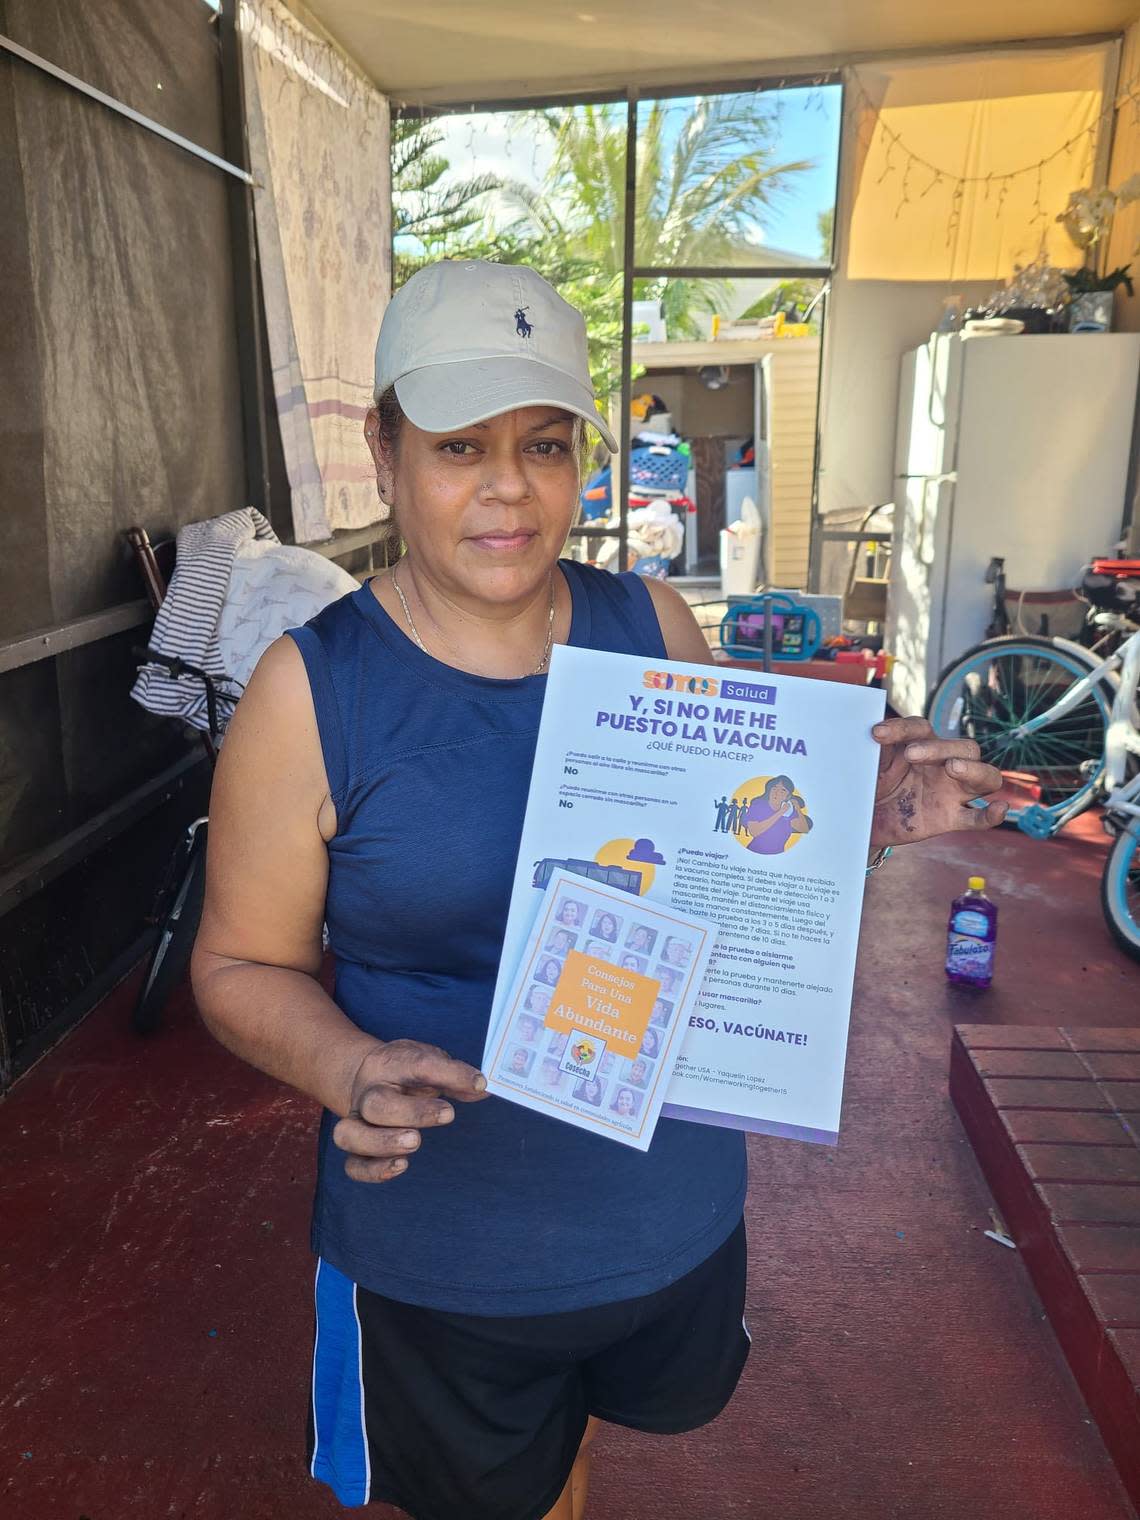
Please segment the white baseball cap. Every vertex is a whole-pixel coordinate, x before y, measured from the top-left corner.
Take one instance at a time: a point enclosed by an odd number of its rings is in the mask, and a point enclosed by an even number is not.
[[[401,408],[414,425],[434,434],[465,427],[523,407],[548,404],[570,412],[596,427],[610,452],[617,452],[618,444],[596,406],[589,370],[585,322],[581,314],[531,268],[470,260],[440,261],[421,270],[396,292],[385,311],[375,351],[375,389],[377,398],[394,385]]]

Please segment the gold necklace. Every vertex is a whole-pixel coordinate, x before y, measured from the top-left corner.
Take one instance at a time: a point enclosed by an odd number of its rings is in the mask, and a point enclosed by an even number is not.
[[[531,674],[538,675],[542,674],[550,658],[553,642],[553,629],[555,610],[554,583],[552,574],[550,582],[550,598],[547,633],[542,658]],[[414,641],[421,650],[430,657],[430,653],[419,634],[415,624],[406,598],[397,578],[395,565],[391,572],[391,580],[399,600]]]

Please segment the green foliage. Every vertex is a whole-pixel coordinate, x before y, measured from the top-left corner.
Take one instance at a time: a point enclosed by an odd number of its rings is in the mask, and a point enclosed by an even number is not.
[[[771,290],[754,302],[741,314],[741,318],[746,319],[769,316],[779,311],[787,312],[787,320],[801,321],[818,294],[822,284],[819,279],[783,280]],[[818,306],[811,318],[813,326],[818,326]]]
[[[440,185],[451,166],[446,158],[435,152],[443,136],[430,121],[392,116],[391,144],[394,262],[394,285],[398,289],[418,268],[442,258],[468,254],[468,246],[477,241],[485,225],[485,198],[501,186],[498,176],[484,175]],[[418,245],[412,252],[408,244]]]
[[[1084,267],[1072,272],[1064,272],[1063,276],[1071,296],[1114,290],[1120,285],[1124,285],[1130,297],[1135,293],[1130,271],[1130,265],[1120,267],[1100,276],[1095,269]]]
[[[488,175],[443,184],[450,165],[437,151],[443,135],[430,122],[394,117],[392,127],[395,282],[400,285],[422,265],[444,257],[469,257],[528,264],[550,281],[586,317],[592,378],[600,399],[619,390],[626,124],[623,105],[590,105],[571,110],[526,112],[515,118],[516,136],[544,135],[552,151],[550,168],[539,187]],[[775,107],[759,94],[694,99],[679,128],[667,102],[644,104],[639,117],[636,263],[653,266],[741,265],[763,261],[764,249],[753,240],[764,211],[809,164],[777,161],[778,124]],[[699,338],[704,329],[699,317],[725,308],[728,293],[723,281],[658,279],[636,282],[635,298],[660,299],[671,338]]]
[[[450,166],[436,151],[443,135],[428,121],[392,118],[392,159],[395,255],[394,282],[397,288],[421,267],[442,258],[477,258],[508,264],[525,264],[535,269],[585,316],[591,373],[599,399],[620,390],[621,281],[584,254],[573,250],[556,219],[549,215],[541,199],[506,226],[495,226],[488,215],[488,199],[504,185],[497,176],[482,176],[440,185]],[[524,187],[512,186],[516,210]]]
[[[825,261],[830,261],[832,257],[834,234],[834,207],[829,207],[817,214],[817,228],[820,241],[820,257]]]
[[[651,102],[640,109],[638,130],[636,263],[642,266],[744,265],[763,261],[764,248],[754,241],[755,228],[775,198],[786,192],[795,175],[809,166],[806,161],[776,162],[778,127],[775,108],[760,94],[695,98],[678,130],[667,102]],[[626,114],[622,105],[598,105],[572,111],[536,113],[527,120],[538,122],[550,138],[554,157],[540,191],[514,184],[508,188],[519,205],[521,217],[618,283],[623,269]],[[659,279],[636,282],[635,298],[661,299],[668,331],[673,338],[702,337],[701,314],[711,314],[726,305],[726,283],[712,280]]]

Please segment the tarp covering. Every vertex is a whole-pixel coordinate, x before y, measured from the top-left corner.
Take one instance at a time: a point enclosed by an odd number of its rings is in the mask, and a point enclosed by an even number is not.
[[[823,379],[819,503],[822,512],[892,501],[899,359],[937,327],[945,298],[960,294],[965,305],[983,299],[1040,254],[1065,267],[1077,266],[1082,257],[1055,220],[1071,190],[1090,183],[1106,119],[1102,117],[1106,71],[1114,49],[1098,45],[961,56],[957,58],[860,66],[849,73],[836,223],[838,266],[829,303]],[[999,177],[1029,167],[1010,181]]]
[[[1140,19],[1129,28],[1124,38],[1120,68],[1120,86],[1108,183],[1116,190],[1134,174],[1140,173],[1140,99],[1135,98],[1140,85]],[[1118,210],[1114,220],[1105,260],[1109,268],[1132,264],[1134,276],[1140,271],[1140,200]],[[1140,331],[1140,286],[1130,298],[1122,289],[1117,295],[1115,324],[1119,330]]]
[[[19,60],[0,64],[0,293],[4,319],[0,371],[0,636],[14,636],[140,597],[143,589],[121,535],[139,522],[155,537],[243,503],[245,490],[226,184],[224,174]],[[0,676],[0,867],[60,837],[184,751],[180,733],[146,718],[127,698],[140,630]],[[175,0],[120,0],[112,7],[74,5],[65,0],[0,0],[0,25],[13,40],[220,155],[223,151],[217,36],[208,8]]]
[[[255,208],[273,387],[291,493],[295,536],[298,544],[329,538],[333,530],[366,526],[384,516],[362,435],[362,423],[372,396],[372,353],[379,321],[390,292],[389,127],[386,101],[334,48],[308,30],[276,0],[242,0],[241,23],[251,165],[256,179]]]
[[[1057,217],[1072,189],[1091,182],[1097,137],[1095,128],[1103,102],[1105,49],[1097,48],[1059,54],[982,54],[946,62],[908,63],[851,71],[856,120],[852,143],[856,189],[844,266],[847,279],[1004,281],[1016,263],[1027,264],[1042,253],[1052,262],[1069,265],[1079,257]]]

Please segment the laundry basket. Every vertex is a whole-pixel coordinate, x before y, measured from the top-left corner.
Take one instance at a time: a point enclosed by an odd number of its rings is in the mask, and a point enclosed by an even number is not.
[[[647,489],[661,491],[681,491],[686,487],[691,466],[691,461],[688,455],[668,445],[650,445],[632,449],[630,455],[630,481],[632,485]]]

